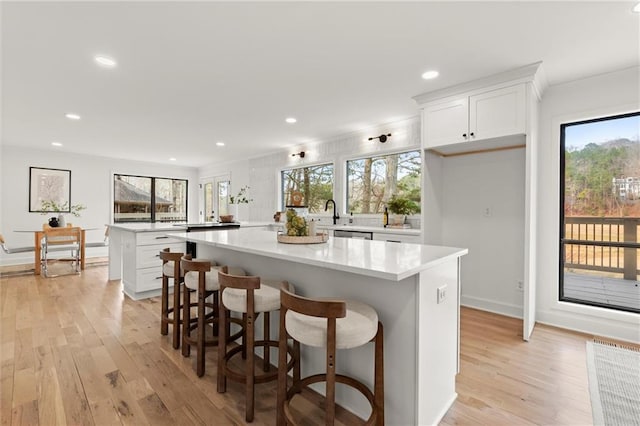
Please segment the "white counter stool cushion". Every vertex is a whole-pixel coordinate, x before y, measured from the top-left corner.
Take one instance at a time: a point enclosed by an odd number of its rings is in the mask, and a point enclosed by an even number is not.
[[[180,325],[182,322],[181,316],[182,306],[180,302],[180,296],[182,277],[180,270],[180,260],[184,254],[180,252],[171,252],[169,247],[161,250],[158,256],[162,261],[162,281],[161,304],[161,335],[168,335],[168,326],[172,325],[173,336],[172,343],[174,349],[179,349],[181,340],[181,329]],[[169,279],[173,279],[173,306],[169,307]],[[173,276],[180,275],[177,279]]]
[[[205,287],[206,291],[214,291],[219,290],[218,275],[218,271],[223,267],[216,265],[215,261],[211,261],[211,266],[209,271],[205,273]],[[199,277],[198,272],[194,271],[190,271],[185,274],[185,286],[190,289],[197,291],[199,283],[198,281]],[[243,276],[247,274],[242,268],[236,267],[232,267],[228,268],[233,272],[233,275],[238,275]],[[203,261],[203,259],[195,259],[192,261]]]
[[[346,317],[336,319],[336,349],[348,349],[362,346],[375,337],[378,329],[378,316],[375,310],[368,305],[355,301],[346,301]],[[303,314],[289,310],[286,314],[286,330],[291,337],[305,345],[316,347],[327,347],[327,319]]]
[[[163,274],[168,276],[169,277],[173,277],[174,275],[174,270],[175,266],[173,261],[168,261],[167,263],[163,264]],[[209,261],[209,260],[206,259],[202,259],[196,258],[191,260],[196,261]],[[180,276],[182,277],[184,276],[184,272],[182,268],[180,268]],[[214,261],[210,261],[211,263],[212,265],[216,265],[218,264]],[[177,262],[180,262],[179,258]]]
[[[276,426],[299,424],[299,415],[295,417],[289,405],[294,395],[315,383],[325,383],[325,425],[333,425],[335,421],[335,411],[336,383],[347,385],[364,396],[371,405],[371,414],[364,424],[384,426],[384,377],[383,328],[374,309],[363,303],[351,301],[306,298],[293,294],[285,282],[281,287],[280,331],[279,351]],[[337,373],[337,349],[348,349],[363,345],[368,342],[374,342],[374,387],[373,391],[362,382],[352,377]],[[300,343],[307,345],[326,348],[326,357],[325,372],[301,378],[299,373],[301,368]],[[289,380],[286,373],[281,371],[281,367],[287,364],[286,352],[289,345],[288,338],[293,339],[294,351],[294,372],[292,386],[288,386]]]
[[[280,295],[279,286],[281,282],[270,280],[260,280],[260,288],[254,290],[254,312],[266,312],[275,311],[280,308]],[[229,288],[222,294],[222,301],[226,308],[232,311],[246,313],[247,309],[247,291],[244,289]],[[230,267],[229,271],[230,275],[238,275]]]
[[[219,272],[219,278],[221,302],[220,307],[218,361],[217,392],[222,393],[226,392],[226,383],[228,379],[245,384],[245,420],[249,422],[253,421],[255,401],[255,384],[276,380],[278,376],[278,370],[271,365],[270,358],[271,348],[277,348],[280,342],[270,339],[270,312],[278,310],[280,306],[280,294],[276,287],[281,283],[262,281],[258,276],[239,276],[232,274],[232,269],[225,266]],[[244,333],[241,345],[228,349],[226,336],[228,332],[227,324],[231,311],[242,313],[244,325]],[[261,347],[263,356],[262,372],[256,373],[255,368],[255,347]],[[255,340],[255,322],[260,314],[263,318],[263,340]],[[240,353],[245,360],[243,370],[233,367],[230,359]],[[293,366],[293,362],[283,367],[287,371]]]

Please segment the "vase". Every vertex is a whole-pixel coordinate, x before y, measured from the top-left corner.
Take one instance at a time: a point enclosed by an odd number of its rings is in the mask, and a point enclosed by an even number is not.
[[[228,211],[230,215],[233,215],[234,219],[235,222],[239,221],[238,212],[238,204],[229,204],[228,207]]]
[[[57,219],[58,221],[58,227],[66,227],[66,222],[65,217],[63,214],[59,214]]]

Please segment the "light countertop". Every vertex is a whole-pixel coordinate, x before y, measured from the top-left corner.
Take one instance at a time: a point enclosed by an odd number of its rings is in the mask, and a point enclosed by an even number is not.
[[[319,244],[288,244],[278,243],[274,232],[240,228],[236,230],[224,231],[209,231],[193,233],[171,233],[172,237],[211,246],[322,267],[395,281],[399,281],[454,258],[467,254],[469,249],[404,243],[400,244],[378,241],[330,237],[328,242]]]

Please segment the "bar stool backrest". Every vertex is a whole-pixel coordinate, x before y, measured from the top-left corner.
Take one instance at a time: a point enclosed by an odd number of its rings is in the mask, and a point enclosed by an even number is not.
[[[255,290],[260,288],[260,277],[256,276],[238,276],[229,274],[229,270],[228,266],[223,266],[219,271],[219,284],[222,290],[223,287],[250,290],[250,289]]]
[[[346,316],[346,302],[338,300],[328,300],[311,299],[296,295],[291,292],[288,282],[281,285],[281,305],[287,310],[291,310],[305,315],[330,319],[343,318]]]

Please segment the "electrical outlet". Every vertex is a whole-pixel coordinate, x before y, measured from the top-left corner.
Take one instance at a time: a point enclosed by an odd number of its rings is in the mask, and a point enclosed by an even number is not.
[[[524,281],[518,280],[516,283],[517,290],[522,291],[524,291],[524,287],[523,282]]]
[[[446,284],[437,288],[437,304],[443,303],[442,302],[445,300],[446,296],[446,290],[447,286]]]

